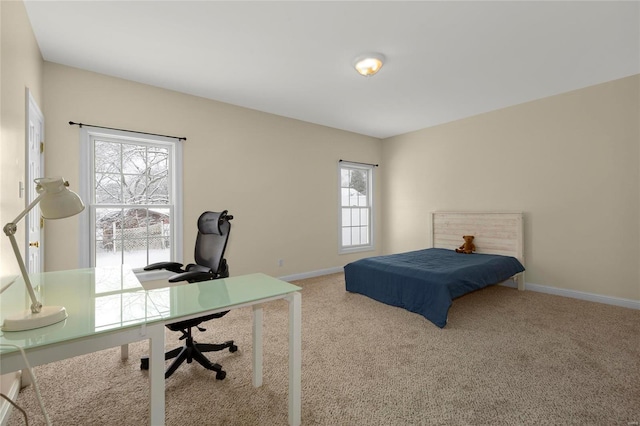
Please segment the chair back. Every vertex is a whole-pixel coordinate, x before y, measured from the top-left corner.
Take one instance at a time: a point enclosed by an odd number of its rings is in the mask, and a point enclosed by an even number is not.
[[[196,240],[194,258],[197,265],[204,266],[211,269],[213,273],[220,275],[220,279],[228,276],[228,269],[224,255],[230,232],[230,220],[234,217],[227,214],[227,209],[222,212],[205,212],[198,218],[198,232]]]

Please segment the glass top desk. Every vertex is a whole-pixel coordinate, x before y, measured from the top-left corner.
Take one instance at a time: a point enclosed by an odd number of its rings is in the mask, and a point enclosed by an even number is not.
[[[143,288],[133,273],[126,268],[110,268],[85,269],[43,273],[31,275],[32,282],[43,304],[65,306],[69,315],[65,321],[49,326],[28,331],[0,333],[0,343],[17,345],[24,349],[32,366],[48,363],[121,345],[123,358],[127,357],[127,344],[137,341],[149,339],[150,425],[163,425],[165,416],[164,373],[164,325],[216,312],[250,306],[253,310],[253,384],[257,387],[262,385],[262,303],[284,298],[289,304],[289,377],[288,416],[290,425],[299,425],[301,420],[301,296],[299,287],[263,274],[254,274],[191,284],[180,284],[159,288]],[[19,279],[0,295],[0,320],[18,310],[27,309],[30,303],[23,281]],[[5,373],[22,369],[24,365],[19,350],[0,346],[0,373]]]

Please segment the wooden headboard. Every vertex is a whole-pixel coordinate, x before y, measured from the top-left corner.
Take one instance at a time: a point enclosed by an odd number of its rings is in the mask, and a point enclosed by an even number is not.
[[[463,242],[462,235],[473,235],[477,253],[497,254],[516,257],[524,266],[524,240],[523,213],[519,212],[431,212],[431,247],[453,249],[460,247]],[[524,277],[516,281],[520,290],[524,289]]]

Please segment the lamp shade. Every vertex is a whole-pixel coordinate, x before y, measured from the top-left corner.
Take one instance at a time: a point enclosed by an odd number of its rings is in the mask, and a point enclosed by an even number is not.
[[[68,189],[68,183],[61,177],[55,177],[51,178],[40,178],[35,180],[36,185],[36,191],[43,196],[40,200],[40,206],[42,217],[46,219],[59,219],[69,217],[77,214],[83,211],[85,207],[79,196],[74,192]]]

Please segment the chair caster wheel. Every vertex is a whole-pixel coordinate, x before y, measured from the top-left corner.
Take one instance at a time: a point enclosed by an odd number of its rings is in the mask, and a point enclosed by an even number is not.
[[[140,369],[143,370],[148,370],[149,368],[149,360],[147,359],[141,359]]]
[[[216,373],[216,378],[217,380],[221,380],[225,379],[226,375],[226,372],[224,371],[220,371]]]
[[[229,347],[229,352],[231,352],[232,353],[237,351],[238,349],[239,348],[235,345],[233,345]]]

